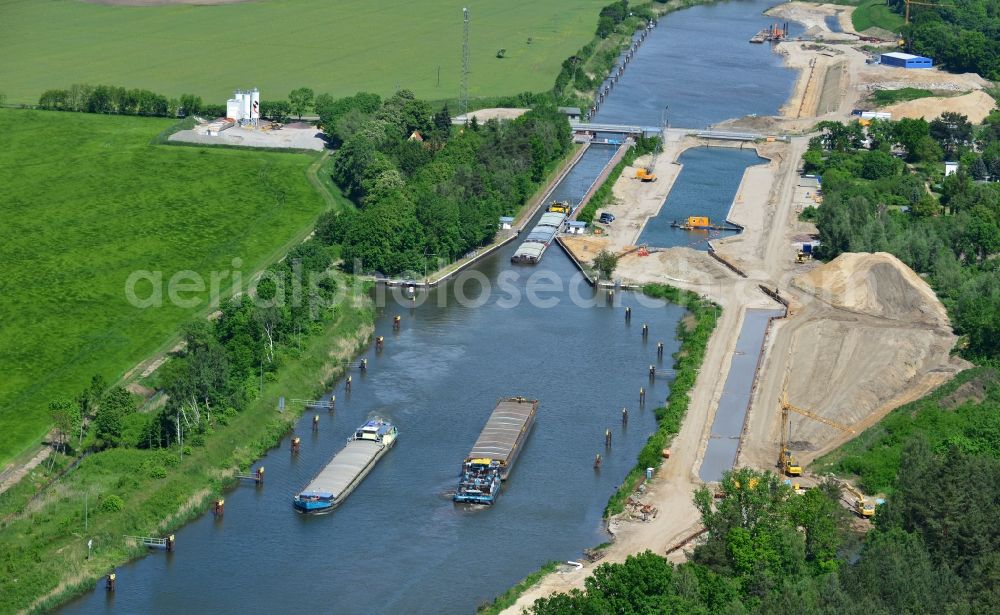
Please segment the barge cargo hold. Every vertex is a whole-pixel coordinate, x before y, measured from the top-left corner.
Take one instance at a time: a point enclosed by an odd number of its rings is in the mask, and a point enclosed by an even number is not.
[[[359,427],[343,449],[337,453],[327,466],[310,482],[304,490],[293,498],[293,504],[297,511],[309,514],[317,514],[329,512],[338,507],[366,476],[378,461],[394,444],[398,436],[397,427],[377,416]]]
[[[567,214],[549,211],[542,215],[538,223],[530,232],[511,258],[511,263],[518,263],[537,264],[541,259],[542,255],[566,220]]]
[[[484,504],[493,504],[499,494],[501,483],[507,479],[533,425],[539,401],[518,397],[510,397],[499,401],[464,463],[458,489],[453,499],[457,502]]]

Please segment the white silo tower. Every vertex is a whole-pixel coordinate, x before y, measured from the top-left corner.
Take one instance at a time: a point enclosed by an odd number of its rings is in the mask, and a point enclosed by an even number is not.
[[[251,93],[248,91],[240,91],[241,105],[241,125],[249,124],[251,104]]]

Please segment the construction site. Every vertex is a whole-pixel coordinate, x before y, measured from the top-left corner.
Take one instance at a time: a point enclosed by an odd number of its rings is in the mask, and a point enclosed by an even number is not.
[[[957,340],[943,304],[921,277],[891,254],[847,253],[826,264],[810,259],[817,228],[798,218],[803,208],[821,201],[816,182],[802,176],[800,164],[809,139],[794,133],[810,129],[818,119],[845,119],[873,90],[907,87],[918,81],[951,96],[910,101],[965,112],[962,99],[986,96],[979,77],[866,64],[867,54],[855,47],[860,37],[850,27],[850,7],[793,3],[774,8],[767,14],[804,23],[812,35],[825,34],[846,44],[783,40],[774,44],[787,63],[800,71],[791,96],[778,117],[746,117],[724,123],[716,128],[789,135],[789,139],[706,139],[689,130],[665,129],[663,153],[638,159],[614,185],[612,202],[603,210],[614,215],[614,223],[602,225],[600,235],[561,236],[560,243],[579,263],[588,263],[602,249],[619,255],[614,280],[627,287],[663,283],[696,292],[724,309],[708,346],[682,427],[670,446],[669,457],[622,513],[608,520],[615,542],[601,553],[599,562],[622,562],[628,555],[650,549],[679,563],[703,531],[691,494],[730,467],[748,466],[781,473],[799,493],[824,479],[809,472],[809,464],[874,425],[894,408],[922,397],[970,365],[951,353]],[[683,178],[682,153],[698,147],[750,148],[762,159],[745,170],[723,218],[707,220],[701,210],[660,212],[671,203],[667,197]],[[704,238],[707,248],[649,246],[639,239],[650,220],[659,215],[675,218],[684,231]],[[582,569],[547,576],[505,612],[518,613],[540,596],[580,587],[596,563],[585,563]],[[841,480],[844,506],[864,525],[885,494],[866,493]],[[747,349],[747,329],[764,318],[767,324],[758,348]],[[718,448],[731,424],[738,424],[736,441]],[[829,30],[829,16],[839,19],[840,33]],[[891,107],[892,116],[910,117],[904,107]],[[731,226],[742,230],[733,236],[722,231]],[[741,385],[750,391],[740,398]]]

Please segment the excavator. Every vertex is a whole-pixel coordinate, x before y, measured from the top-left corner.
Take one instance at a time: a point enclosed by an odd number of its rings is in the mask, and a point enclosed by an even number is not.
[[[849,483],[843,480],[842,486],[855,497],[853,504],[853,509],[856,514],[863,518],[868,519],[872,518],[875,513],[875,506],[869,503],[863,494]]]
[[[779,456],[777,465],[787,476],[801,476],[803,471],[801,465],[795,462],[789,447],[789,412],[794,412],[848,433],[855,433],[854,429],[848,426],[819,415],[815,413],[795,406],[789,403],[787,399],[787,390],[783,389],[780,402],[781,412],[781,432],[779,450]]]

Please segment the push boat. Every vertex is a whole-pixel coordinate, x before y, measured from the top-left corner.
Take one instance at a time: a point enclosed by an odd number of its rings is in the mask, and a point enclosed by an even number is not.
[[[340,505],[374,467],[377,462],[394,444],[398,436],[397,427],[382,418],[376,417],[366,422],[348,439],[347,443],[301,492],[293,498],[293,505],[297,511],[308,514],[319,514],[331,511]]]
[[[533,425],[539,401],[519,397],[510,397],[499,400],[479,437],[463,463],[458,488],[453,498],[457,503],[493,504],[499,495],[503,481],[506,481]]]

